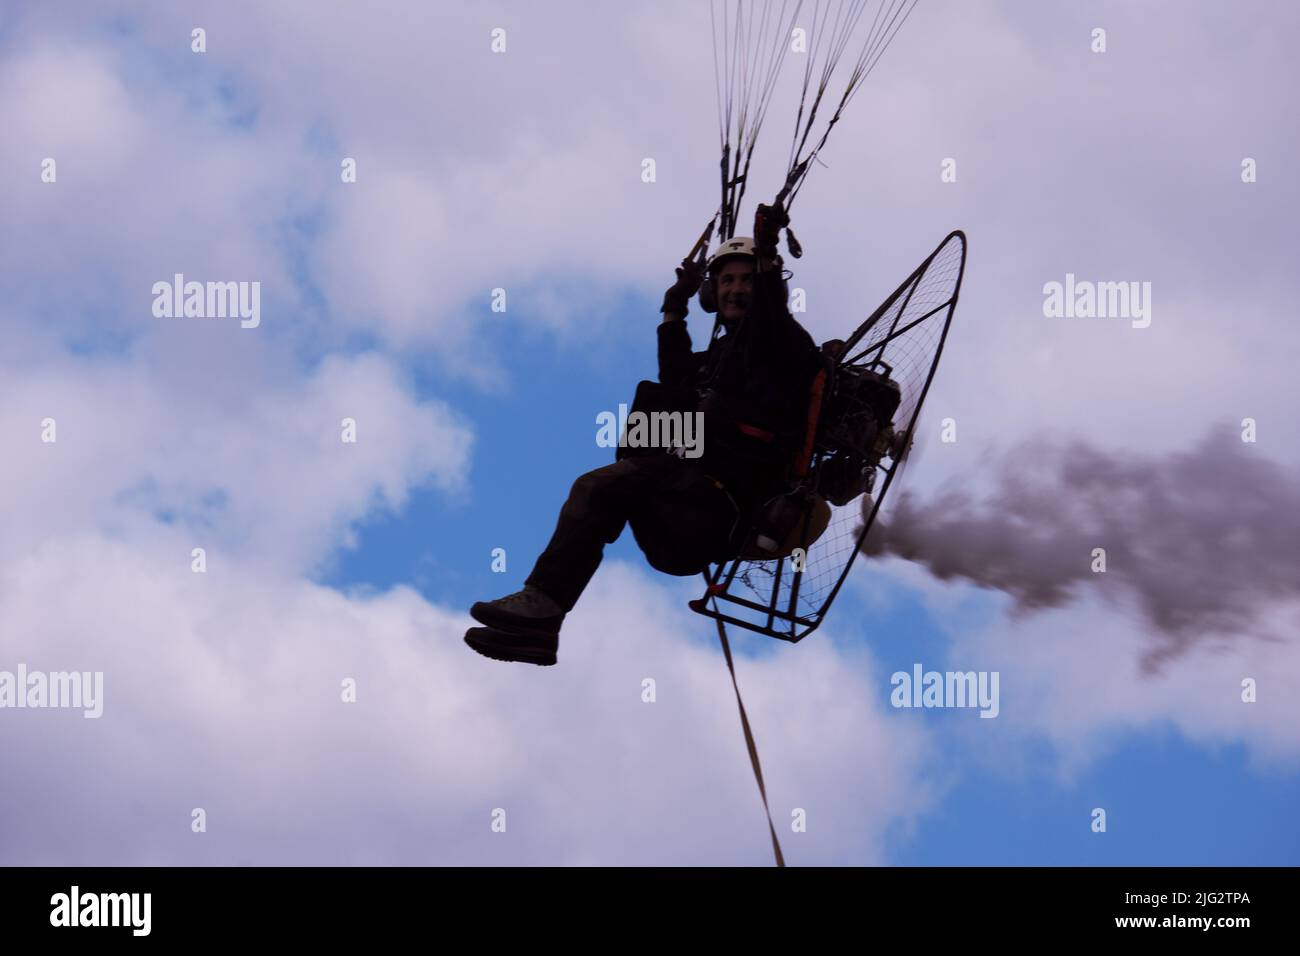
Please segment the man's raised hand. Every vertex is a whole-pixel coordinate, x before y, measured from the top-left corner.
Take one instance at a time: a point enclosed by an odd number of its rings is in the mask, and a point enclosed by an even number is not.
[[[754,239],[757,253],[760,258],[770,259],[775,258],[781,229],[789,225],[790,219],[781,201],[777,199],[772,205],[760,204],[756,207],[754,227]]]
[[[660,311],[665,314],[665,322],[671,317],[682,317],[688,312],[688,300],[699,290],[703,280],[703,264],[692,258],[686,258],[676,270],[676,282],[666,291]]]

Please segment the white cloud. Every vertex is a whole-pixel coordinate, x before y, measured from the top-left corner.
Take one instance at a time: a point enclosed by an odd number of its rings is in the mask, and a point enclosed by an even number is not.
[[[466,421],[441,401],[416,402],[388,361],[372,356],[327,358],[308,378],[249,382],[246,390],[205,377],[186,383],[148,375],[140,363],[69,360],[7,376],[0,384],[0,429],[7,438],[6,497],[24,506],[7,509],[0,521],[0,557],[14,561],[38,545],[89,528],[152,539],[156,517],[168,512],[185,535],[182,557],[193,547],[223,548],[282,570],[309,568],[329,555],[355,523],[377,508],[399,509],[413,486],[430,484],[451,495],[466,495],[471,432]],[[357,442],[342,442],[342,419],[355,419]],[[55,421],[57,442],[41,442],[44,419]]]
[[[428,604],[408,588],[353,598],[299,580],[258,575],[240,563],[203,576],[122,542],[87,535],[45,547],[0,577],[0,650],[5,668],[104,670],[104,715],[93,721],[69,711],[10,711],[0,725],[9,771],[1,804],[6,822],[5,863],[58,863],[767,863],[767,836],[725,670],[717,650],[687,639],[708,623],[666,602],[671,596],[625,566],[609,564],[564,629],[559,667],[545,670],[490,661],[462,644],[469,618]],[[927,808],[926,739],[920,730],[885,718],[883,683],[865,667],[849,667],[823,642],[763,660],[740,660],[741,680],[765,764],[774,815],[791,862],[883,862],[882,833]],[[491,812],[500,806],[508,813],[506,834],[490,833]],[[207,811],[209,833],[190,833],[192,808]],[[790,833],[792,808],[808,812],[808,833]],[[356,679],[358,703],[340,702],[341,680]],[[657,680],[657,703],[641,701],[642,678]]]

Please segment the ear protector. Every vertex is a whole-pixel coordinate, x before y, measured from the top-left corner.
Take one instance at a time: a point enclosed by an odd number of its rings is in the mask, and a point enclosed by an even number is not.
[[[698,292],[699,306],[707,313],[716,313],[718,308],[716,293],[715,277],[707,274]]]

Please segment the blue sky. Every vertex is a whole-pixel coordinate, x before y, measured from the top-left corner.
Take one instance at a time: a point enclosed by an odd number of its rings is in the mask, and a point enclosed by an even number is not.
[[[564,628],[558,668],[544,670],[480,659],[461,643],[470,603],[518,589],[548,537],[574,477],[613,458],[595,442],[597,414],[630,401],[638,379],[654,377],[659,296],[715,203],[716,135],[707,25],[694,3],[665,4],[655,17],[575,1],[537,10],[505,2],[474,7],[373,3],[324,15],[307,3],[235,11],[222,4],[16,4],[0,31],[0,172],[8,213],[0,228],[0,413],[10,501],[0,524],[0,667],[104,672],[105,714],[0,709],[0,863],[768,864],[770,850],[713,624],[686,609],[700,582],[654,573],[625,531]],[[1287,260],[1297,188],[1280,170],[1296,147],[1294,126],[1276,122],[1296,69],[1268,16],[1230,15],[1214,3],[1063,6],[923,2],[842,123],[795,209],[806,326],[819,341],[850,331],[951,228],[970,235],[967,281],[906,481],[934,558],[978,551],[1008,575],[1068,567],[1100,539],[1132,564],[1072,586],[1051,606],[1025,612],[1007,595],[896,557],[858,561],[825,626],[797,647],[737,633],[738,667],[788,861],[808,865],[1297,864],[1300,860],[1300,658],[1295,587],[1253,588],[1243,550],[1286,576],[1298,557],[1259,533],[1296,493],[1294,272]],[[1045,438],[1090,448],[1147,503],[1183,502],[1173,529],[1146,527],[1086,493],[1047,451],[1026,487],[1006,467]],[[173,276],[262,282],[263,323],[152,317],[149,287]],[[1101,281],[1151,281],[1152,324],[1045,318],[1042,286],[1072,273]],[[1000,715],[890,707],[891,673],[924,668],[1000,672]],[[1142,669],[1166,638],[1142,601],[1190,601],[1217,580],[1240,619],[1180,636],[1156,669]],[[1027,487],[1050,505],[1033,527],[967,514],[942,495],[956,488],[1003,508]],[[754,181],[775,183],[788,131],[784,99]],[[1189,449],[1223,462],[1210,481],[1185,466]],[[1236,444],[1236,422],[1258,420],[1259,442]],[[694,305],[688,321],[698,347],[709,325]],[[189,51],[193,26],[208,29],[208,53]],[[339,442],[341,418],[358,421],[359,442]],[[358,183],[340,183],[341,158],[357,159]],[[1241,183],[1242,157],[1258,160],[1259,182]],[[1089,50],[1096,25],[1108,28],[1109,52]],[[510,36],[506,55],[488,50],[495,26]],[[489,310],[492,289],[508,290],[507,313]],[[1240,701],[1242,679],[1258,681],[1258,703]],[[58,160],[57,184],[40,181],[43,159]],[[939,441],[942,419],[957,421],[958,441]],[[40,441],[44,419],[58,421],[58,442]],[[808,832],[790,831],[794,809],[807,810]],[[507,573],[490,571],[496,547],[507,550]]]

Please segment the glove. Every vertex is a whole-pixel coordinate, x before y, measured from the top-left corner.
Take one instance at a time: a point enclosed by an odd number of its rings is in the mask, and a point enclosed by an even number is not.
[[[677,281],[665,293],[660,312],[671,312],[685,315],[688,311],[687,302],[699,289],[703,280],[703,269],[697,261],[688,258],[683,260],[681,265],[676,270]]]
[[[760,256],[771,258],[775,256],[781,229],[789,225],[790,219],[781,202],[777,201],[772,205],[758,204],[755,214],[754,235],[756,250]]]

